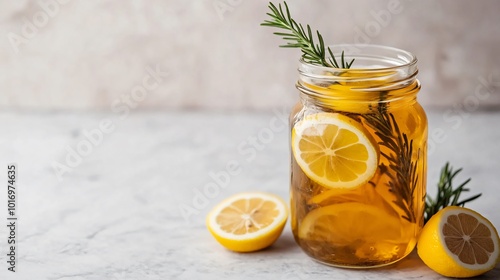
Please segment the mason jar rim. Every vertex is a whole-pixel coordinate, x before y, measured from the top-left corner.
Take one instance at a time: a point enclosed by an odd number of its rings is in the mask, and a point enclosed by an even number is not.
[[[355,60],[352,68],[340,68],[328,67],[311,63],[306,61],[301,56],[300,60],[299,73],[308,76],[312,75],[318,78],[326,73],[330,73],[330,77],[333,70],[336,74],[340,74],[344,72],[352,72],[366,73],[367,75],[374,74],[378,72],[385,72],[389,70],[399,70],[405,68],[415,68],[414,72],[418,71],[416,68],[417,58],[413,53],[397,48],[388,46],[372,44],[337,44],[329,46],[334,54],[338,63],[340,63],[340,56],[343,50],[346,62],[347,62],[354,58]],[[355,64],[361,60],[369,60],[376,61],[379,63],[384,63],[387,65],[378,65],[362,66],[360,67]]]
[[[354,65],[351,69],[326,67],[310,63],[302,59],[298,69],[299,73],[299,78],[296,84],[297,89],[302,93],[314,98],[319,97],[325,99],[351,99],[355,98],[362,99],[370,98],[374,99],[378,98],[380,92],[393,91],[399,89],[405,89],[398,91],[397,95],[386,96],[386,101],[392,100],[393,101],[399,98],[405,98],[420,89],[420,84],[416,77],[418,73],[417,62],[416,56],[409,52],[397,48],[378,45],[367,45],[344,44],[330,46],[332,52],[336,57],[339,63],[340,54],[344,51],[345,57],[345,61],[349,61],[355,57]],[[338,84],[344,86],[344,90],[329,90],[328,88],[334,84]],[[351,93],[346,95],[346,90]],[[328,91],[327,95],[324,90]]]

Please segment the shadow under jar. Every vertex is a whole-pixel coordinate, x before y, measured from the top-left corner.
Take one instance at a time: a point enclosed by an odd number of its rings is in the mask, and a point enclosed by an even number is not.
[[[423,225],[424,202],[426,190],[427,121],[425,113],[416,98],[421,86],[417,78],[417,58],[409,52],[389,47],[373,45],[336,45],[331,47],[335,55],[345,50],[347,61],[355,59],[351,69],[327,68],[300,61],[298,86],[300,101],[293,109],[290,117],[291,135],[291,222],[295,240],[304,251],[315,260],[328,265],[352,268],[366,268],[384,266],[402,259],[414,249],[418,235]]]

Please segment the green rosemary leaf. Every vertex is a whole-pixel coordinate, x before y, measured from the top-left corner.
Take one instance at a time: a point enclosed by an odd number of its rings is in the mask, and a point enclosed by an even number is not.
[[[453,202],[452,200],[451,205],[458,205],[459,203],[458,201],[459,197],[459,193],[463,191],[465,191],[466,192],[470,190],[463,187],[472,180],[470,178],[465,181],[451,193],[454,195]]]
[[[309,63],[330,67],[339,68],[337,61],[329,47],[328,50],[329,58],[326,57],[327,52],[326,52],[323,38],[319,31],[316,31],[316,35],[317,39],[314,38],[312,30],[309,25],[303,26],[302,24],[298,24],[292,17],[288,6],[286,2],[283,2],[284,5],[279,4],[277,8],[271,1],[268,6],[272,13],[266,13],[272,20],[264,20],[261,24],[261,26],[265,26],[288,30],[290,33],[276,32],[273,34],[280,36],[288,43],[284,45],[280,45],[280,47],[293,48],[299,48],[302,52],[302,58]],[[342,68],[350,68],[355,59],[345,63],[343,51],[341,56]],[[295,41],[295,43],[289,42],[287,41]],[[317,45],[314,41],[317,40]]]
[[[334,65],[335,68],[339,68],[338,65],[338,64],[333,53],[329,47],[328,46],[328,51],[330,56],[329,59],[331,64]]]
[[[343,52],[342,50],[341,59],[342,68],[345,68],[344,54],[344,50]]]
[[[388,175],[391,180],[388,184],[389,189],[395,196],[394,204],[400,208],[404,213],[401,217],[411,222],[417,222],[414,210],[414,194],[419,182],[419,178],[416,173],[417,169],[417,161],[412,161],[413,147],[413,140],[409,140],[406,134],[401,132],[393,114],[387,113],[384,103],[381,102],[378,109],[374,113],[363,115],[367,124],[375,130],[375,133],[380,139],[379,145],[387,148],[390,152],[381,152],[381,156],[387,159],[389,163],[389,167],[385,173]],[[391,169],[393,173],[389,172]]]
[[[277,32],[272,33],[279,36],[283,36],[284,38],[286,37],[296,39],[292,36],[294,36],[293,34],[285,33]]]
[[[448,162],[447,162],[441,170],[438,185],[438,191],[435,199],[432,199],[428,194],[426,198],[425,209],[425,216],[424,218],[426,222],[435,214],[440,210],[448,206],[458,206],[463,207],[467,203],[479,198],[482,194],[478,194],[463,200],[459,201],[460,196],[463,192],[467,192],[470,190],[464,187],[472,180],[469,178],[463,182],[456,188],[453,187],[453,181],[458,174],[462,171],[462,168],[454,171]]]
[[[482,194],[478,194],[474,196],[469,198],[457,203],[456,205],[459,206],[463,207],[465,204],[478,198],[481,196],[482,196]]]
[[[345,68],[349,69],[349,67],[350,69],[352,65],[355,60],[356,59],[352,59],[350,63],[347,64]]]
[[[286,45],[280,45],[280,47],[287,48],[298,48],[302,46],[299,44],[288,44]]]

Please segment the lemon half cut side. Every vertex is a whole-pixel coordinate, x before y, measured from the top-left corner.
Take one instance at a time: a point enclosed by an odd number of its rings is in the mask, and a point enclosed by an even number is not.
[[[238,252],[247,252],[256,251],[267,247],[274,243],[281,234],[286,222],[288,215],[287,207],[284,201],[277,196],[271,194],[259,192],[252,192],[250,193],[242,193],[234,195],[226,199],[214,207],[207,217],[206,222],[208,229],[217,241],[227,249]]]
[[[463,278],[477,276],[493,269],[499,260],[500,254],[498,233],[493,225],[485,218],[478,213],[470,209],[454,206],[450,206],[441,210],[430,219],[424,227],[418,241],[418,254],[425,264],[435,271],[445,276],[452,277]]]

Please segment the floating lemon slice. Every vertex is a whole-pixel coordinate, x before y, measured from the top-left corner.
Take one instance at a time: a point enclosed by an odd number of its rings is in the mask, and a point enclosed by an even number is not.
[[[257,193],[243,193],[235,195],[219,203],[208,215],[206,221],[208,229],[218,242],[228,249],[239,252],[247,252],[256,251],[267,247],[274,243],[280,235],[285,225],[288,215],[287,208],[283,200],[275,195],[255,192]]]
[[[366,184],[354,189],[338,188],[333,188],[314,196],[307,201],[308,205],[315,205],[321,207],[328,206],[334,204],[346,203],[351,202],[357,202],[370,205],[382,210],[394,217],[399,217],[398,213],[395,210],[390,203],[385,200],[375,189],[375,187],[369,184]]]
[[[399,219],[374,206],[355,202],[347,202],[349,203],[336,204],[318,208],[308,213],[301,223],[299,230],[299,237],[303,239],[322,242],[326,242],[338,246],[342,246],[351,245],[358,241],[368,242],[366,243],[387,241],[396,242],[401,239],[401,223]]]
[[[476,212],[470,209],[454,206],[450,206],[441,210],[430,219],[424,227],[418,241],[418,254],[425,264],[435,271],[445,276],[461,278],[472,277],[482,274],[494,268],[498,261],[500,253],[499,246],[499,237],[497,232],[493,225],[485,218]]]
[[[360,123],[339,113],[319,113],[307,116],[302,120],[296,123],[292,131],[292,151],[297,163],[309,178],[326,187],[335,188],[355,188],[369,181],[374,175],[377,169],[378,161],[378,146],[373,138]]]

